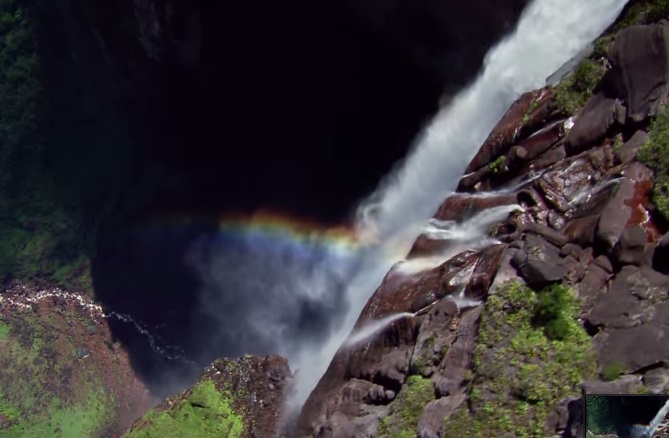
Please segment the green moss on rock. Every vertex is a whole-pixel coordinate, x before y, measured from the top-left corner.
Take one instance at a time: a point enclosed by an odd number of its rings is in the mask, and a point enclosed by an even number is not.
[[[474,357],[474,379],[470,395],[470,409],[462,408],[446,420],[444,429],[446,437],[488,437],[492,436],[525,437],[545,437],[544,424],[548,415],[561,399],[578,394],[581,381],[596,376],[596,362],[590,338],[578,322],[578,301],[571,291],[563,286],[554,286],[538,293],[514,281],[502,287],[498,293],[489,297],[482,314]],[[555,321],[560,321],[557,330],[554,326]]]
[[[128,438],[150,438],[154,437],[171,438],[180,438],[189,436],[198,437],[235,438],[243,436],[244,426],[242,417],[236,413],[232,407],[231,395],[226,392],[219,392],[211,380],[206,380],[197,384],[190,390],[183,393],[174,400],[166,402],[169,408],[153,409],[123,437]]]
[[[431,401],[435,399],[435,392],[433,382],[429,379],[418,375],[414,375],[409,377],[403,386],[392,406],[390,415],[384,418],[379,427],[379,437],[402,438],[412,438],[416,436],[416,428],[421,415],[426,405]]]
[[[586,103],[593,93],[594,90],[605,73],[605,68],[602,63],[592,59],[587,58],[578,65],[572,74],[561,81],[557,86],[555,92],[555,99],[558,107],[567,114],[576,114]]]
[[[105,391],[101,377],[90,367],[94,364],[87,362],[83,363],[73,354],[74,347],[69,336],[65,335],[60,325],[48,323],[38,315],[25,312],[6,323],[0,323],[0,414],[5,420],[0,436],[9,438],[36,437],[50,437],[59,438],[103,436],[115,419],[113,396]]]
[[[652,121],[649,126],[649,137],[639,150],[638,158],[655,172],[655,182],[652,191],[652,200],[658,210],[665,218],[669,219],[669,111],[665,110],[657,116]]]

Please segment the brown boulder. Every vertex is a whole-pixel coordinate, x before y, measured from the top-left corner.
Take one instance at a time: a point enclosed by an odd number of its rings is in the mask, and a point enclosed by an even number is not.
[[[634,199],[635,193],[635,187],[633,182],[627,178],[622,178],[615,193],[603,210],[597,228],[597,237],[605,246],[609,250],[613,250],[623,232],[627,226],[632,216],[632,209],[628,204]]]
[[[552,98],[552,92],[548,89],[543,89],[524,94],[510,107],[502,118],[497,124],[468,166],[464,173],[469,174],[484,167],[501,155],[505,155],[509,148],[515,143],[519,136],[523,125],[529,125],[536,120],[548,116],[550,109],[548,104]],[[527,114],[533,105],[537,109],[531,114]]]
[[[638,130],[633,136],[618,149],[615,152],[616,159],[622,164],[627,164],[631,162],[635,159],[638,152],[640,148],[647,139],[649,135],[644,131]]]
[[[635,122],[641,122],[649,116],[656,115],[667,99],[669,75],[669,29],[666,25],[656,24],[655,25],[635,26],[620,31],[609,54],[610,61],[621,77],[624,90],[624,98],[628,111],[628,118]]]
[[[620,264],[628,264],[639,265],[644,261],[646,248],[647,236],[646,231],[639,225],[624,229],[619,241],[613,251],[613,258]]]
[[[590,98],[581,112],[573,127],[567,135],[565,142],[566,151],[570,155],[574,155],[594,145],[603,140],[611,127],[616,121],[617,108],[621,104],[617,99],[607,97],[603,93],[599,93]]]

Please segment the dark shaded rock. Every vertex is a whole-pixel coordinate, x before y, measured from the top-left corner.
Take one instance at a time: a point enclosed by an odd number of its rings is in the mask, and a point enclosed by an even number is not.
[[[565,140],[565,146],[568,155],[575,155],[599,142],[604,139],[607,133],[616,120],[616,111],[619,103],[617,99],[608,97],[601,93],[599,93],[590,98],[576,120],[575,124],[568,134]]]
[[[464,384],[466,380],[466,371],[470,368],[482,307],[476,307],[463,313],[460,318],[457,330],[457,339],[451,346],[442,361],[436,374],[433,379],[438,397],[444,397],[457,394]]]
[[[444,425],[444,419],[450,417],[455,411],[466,399],[465,393],[459,393],[454,395],[440,398],[432,401],[426,405],[418,422],[417,429],[419,438],[438,438],[442,436],[442,429]]]
[[[623,267],[613,283],[609,291],[600,298],[588,317],[589,322],[596,326],[603,326],[609,328],[631,328],[650,321],[655,317],[657,303],[667,299],[669,290],[669,277],[655,272],[648,268],[639,268],[628,265]]]
[[[625,229],[622,234],[619,241],[613,251],[613,256],[616,261],[621,264],[627,264],[640,265],[644,260],[647,237],[645,230],[641,226],[637,225],[626,229]]]
[[[613,273],[613,266],[611,262],[607,256],[601,255],[594,259],[593,263],[597,266],[601,268],[608,273]]]
[[[584,403],[582,398],[569,401],[567,405],[568,415],[567,427],[566,427],[564,435],[567,438],[582,438],[585,434],[585,426],[583,422],[584,416]]]
[[[458,314],[458,309],[456,304],[452,301],[441,301],[430,310],[420,327],[413,353],[411,360],[411,367],[426,377],[432,376],[433,372],[432,367],[438,364],[442,360],[444,353],[455,339],[457,333],[450,329],[453,320]]]
[[[669,232],[662,237],[662,238],[654,250],[652,258],[652,265],[654,269],[665,274],[669,274]]]
[[[568,273],[568,269],[560,255],[559,249],[553,245],[538,237],[531,235],[527,235],[525,239],[526,243],[524,250],[519,250],[514,256],[513,261],[520,274],[530,286],[543,286],[550,283],[559,281]]]
[[[641,376],[635,375],[625,375],[611,382],[597,381],[589,381],[583,382],[582,387],[585,394],[603,395],[610,394],[628,394],[635,393],[641,387],[642,383]]]
[[[641,146],[648,138],[648,134],[644,131],[638,130],[633,136],[618,149],[615,152],[616,159],[622,164],[626,164],[631,162],[635,159],[638,152]]]
[[[657,306],[653,320],[628,329],[608,329],[596,335],[594,344],[599,354],[600,363],[605,364],[616,362],[621,362],[627,365],[628,369],[632,371],[639,370],[663,362],[669,362],[669,350],[663,340],[669,336],[669,328],[666,323],[669,318],[669,306],[666,302]]]
[[[643,376],[643,382],[645,386],[649,389],[651,393],[659,394],[662,393],[666,393],[666,391],[669,386],[669,369],[662,367],[649,370]]]
[[[570,243],[568,243],[562,247],[560,251],[560,255],[564,257],[569,256],[571,256],[575,258],[578,258],[579,254],[583,251],[582,247],[576,244]]]
[[[627,226],[632,216],[632,210],[629,204],[635,195],[635,188],[633,182],[626,178],[622,178],[615,193],[603,210],[597,226],[597,237],[605,246],[609,250],[613,250],[623,232]]]
[[[666,100],[668,92],[667,86],[669,66],[669,29],[664,25],[650,25],[646,26],[635,26],[622,30],[618,35],[609,53],[609,58],[616,71],[620,74],[624,88],[624,98],[628,111],[628,118],[635,122],[641,122],[649,116],[656,115]]]
[[[75,352],[76,356],[80,359],[84,359],[90,356],[91,352],[88,348],[84,347],[80,347],[75,350]]]
[[[529,223],[524,227],[524,231],[535,234],[543,238],[549,242],[559,247],[566,245],[569,239],[566,235],[547,226],[535,223]]]
[[[531,170],[538,171],[543,170],[564,159],[567,155],[566,150],[564,144],[559,144],[545,152],[542,156],[532,163]]]
[[[568,237],[570,242],[573,242],[581,246],[587,246],[592,245],[599,220],[599,215],[593,215],[575,219],[569,222],[563,231]]]

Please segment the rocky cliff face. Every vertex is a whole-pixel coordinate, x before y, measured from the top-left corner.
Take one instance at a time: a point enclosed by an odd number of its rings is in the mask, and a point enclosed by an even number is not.
[[[302,410],[297,435],[325,437],[419,436],[583,436],[581,393],[667,392],[669,352],[663,342],[669,317],[669,279],[665,257],[667,223],[664,182],[667,139],[665,107],[669,89],[669,28],[666,23],[628,26],[632,23],[651,22],[668,11],[656,3],[638,2],[628,7],[618,24],[596,42],[593,54],[555,88],[548,87],[522,96],[506,113],[470,164],[456,194],[446,199],[434,217],[437,226],[464,222],[495,207],[519,205],[519,209],[488,230],[498,242],[483,250],[461,252],[437,267],[408,277],[390,271],[361,314],[356,327],[391,314],[420,311],[413,316],[400,319],[368,341],[341,349]],[[408,260],[440,253],[458,242],[438,239],[426,232],[418,238]],[[466,304],[463,298],[485,304]]]

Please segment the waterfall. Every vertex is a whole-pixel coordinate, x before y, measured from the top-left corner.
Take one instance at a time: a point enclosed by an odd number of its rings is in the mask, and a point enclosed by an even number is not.
[[[489,51],[484,61],[484,68],[474,82],[460,93],[434,117],[433,121],[417,140],[412,151],[399,169],[387,177],[372,196],[360,206],[356,226],[359,238],[367,245],[359,252],[356,272],[350,277],[345,290],[350,309],[325,343],[304,349],[289,359],[299,370],[295,391],[290,400],[291,408],[300,408],[327,368],[334,355],[349,335],[361,310],[388,271],[400,258],[390,259],[386,254],[404,254],[441,203],[454,189],[466,166],[506,110],[522,93],[542,87],[549,76],[596,38],[617,17],[627,0],[534,0],[525,10],[515,30]],[[392,251],[387,247],[392,242]]]

